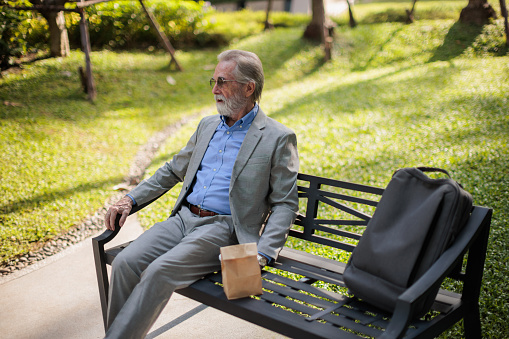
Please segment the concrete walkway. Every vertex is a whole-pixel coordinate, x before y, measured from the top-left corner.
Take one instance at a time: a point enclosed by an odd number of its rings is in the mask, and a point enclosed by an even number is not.
[[[91,238],[86,240],[56,255],[8,276],[0,279],[0,337],[4,339],[43,339],[103,338],[104,332],[92,251]],[[222,338],[284,338],[277,334],[186,298],[175,293],[160,317],[146,338]],[[143,232],[135,216],[131,216],[119,234],[112,242],[111,247],[133,239]]]

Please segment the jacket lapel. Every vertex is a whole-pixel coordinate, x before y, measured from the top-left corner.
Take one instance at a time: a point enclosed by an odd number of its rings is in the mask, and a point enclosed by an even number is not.
[[[263,134],[263,129],[264,129],[267,117],[263,111],[260,108],[257,114],[245,137],[238,154],[232,171],[232,175],[230,185],[230,189],[234,186],[235,181],[242,170],[246,164],[261,138]]]
[[[199,137],[192,156],[190,160],[189,167],[186,174],[186,178],[194,179],[194,177],[200,165],[205,153],[217,127],[220,121],[219,115],[217,115],[217,121],[215,120],[202,128],[204,128],[203,132],[199,134]]]

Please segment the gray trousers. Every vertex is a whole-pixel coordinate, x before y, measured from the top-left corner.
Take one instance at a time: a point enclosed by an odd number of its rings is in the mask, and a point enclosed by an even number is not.
[[[238,244],[235,234],[231,216],[221,215],[201,218],[191,213],[187,207],[183,207],[175,216],[156,224],[134,241],[115,258],[112,264],[112,272],[109,292],[108,327],[106,338],[144,338],[166,305],[175,289],[186,287],[207,274],[220,269],[219,253],[220,247]]]

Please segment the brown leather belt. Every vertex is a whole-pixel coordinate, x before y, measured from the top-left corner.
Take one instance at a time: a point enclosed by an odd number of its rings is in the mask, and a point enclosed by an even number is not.
[[[198,206],[187,203],[187,205],[192,213],[200,217],[205,217],[218,215],[218,213],[211,211],[202,209],[199,207]]]

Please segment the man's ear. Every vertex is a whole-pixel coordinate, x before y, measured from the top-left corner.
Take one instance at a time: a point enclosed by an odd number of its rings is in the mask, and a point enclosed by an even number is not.
[[[252,81],[248,83],[247,82],[246,87],[245,96],[248,97],[252,96],[255,90],[255,82]]]

